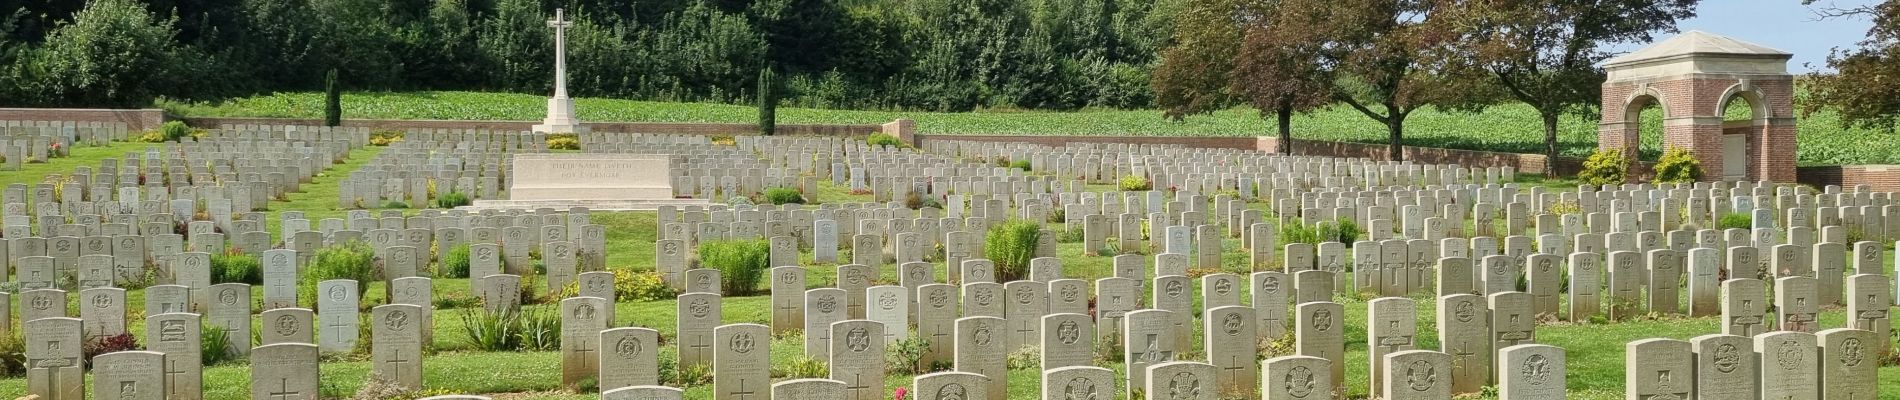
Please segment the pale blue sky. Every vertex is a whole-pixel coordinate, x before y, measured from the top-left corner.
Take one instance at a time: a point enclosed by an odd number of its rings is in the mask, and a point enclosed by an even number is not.
[[[1864,37],[1872,22],[1865,19],[1833,19],[1821,21],[1815,13],[1798,0],[1705,0],[1698,6],[1696,18],[1679,22],[1680,31],[1701,30],[1794,53],[1794,57],[1789,63],[1789,71],[1797,73],[1828,69],[1825,62],[1829,50],[1836,47],[1851,48]],[[1834,4],[1842,8],[1877,3],[1877,0],[1818,0],[1816,6]],[[1642,48],[1648,44],[1630,44],[1612,47],[1615,51],[1626,52]],[[1662,34],[1657,36],[1658,41],[1667,39],[1672,34]]]

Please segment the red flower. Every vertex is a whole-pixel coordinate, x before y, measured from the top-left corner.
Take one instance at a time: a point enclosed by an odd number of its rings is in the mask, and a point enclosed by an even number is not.
[[[894,396],[894,400],[903,400],[906,398],[907,392],[906,388],[900,387],[895,390]]]

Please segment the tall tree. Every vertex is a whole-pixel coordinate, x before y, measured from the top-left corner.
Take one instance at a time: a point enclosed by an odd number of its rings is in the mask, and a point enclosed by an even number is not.
[[[1874,23],[1856,49],[1835,49],[1827,59],[1828,66],[1838,71],[1834,73],[1817,72],[1809,75],[1809,99],[1801,105],[1803,113],[1810,114],[1825,109],[1838,110],[1842,126],[1895,130],[1900,120],[1900,1],[1886,1],[1879,4],[1845,8],[1829,6],[1815,9],[1825,19],[1869,19]],[[1812,4],[1815,0],[1804,0],[1804,4]]]
[[[1558,118],[1565,113],[1585,113],[1600,101],[1604,73],[1597,65],[1614,55],[1603,47],[1609,44],[1650,42],[1655,32],[1675,32],[1677,20],[1693,17],[1698,0],[1456,0],[1446,10],[1442,22],[1447,23],[1454,39],[1448,47],[1453,50],[1442,54],[1447,65],[1476,68],[1489,75],[1505,93],[1537,110],[1543,123],[1546,156],[1553,161],[1558,157]],[[1545,174],[1556,177],[1558,163],[1550,162]]]
[[[1411,113],[1427,105],[1448,109],[1466,109],[1481,106],[1485,100],[1479,82],[1433,63],[1433,52],[1446,37],[1444,24],[1435,23],[1442,11],[1437,0],[1285,0],[1279,5],[1282,18],[1268,28],[1294,48],[1315,50],[1321,67],[1335,77],[1331,82],[1333,99],[1386,126],[1389,139],[1389,159],[1403,161],[1404,122]]]
[[[1178,16],[1172,46],[1163,51],[1161,65],[1155,69],[1152,80],[1159,104],[1168,118],[1181,119],[1187,115],[1210,112],[1244,102],[1267,114],[1276,115],[1279,152],[1292,152],[1291,118],[1293,114],[1322,107],[1330,103],[1329,79],[1319,67],[1313,49],[1300,47],[1311,42],[1292,41],[1285,33],[1275,28],[1279,2],[1272,0],[1193,0],[1186,4]]]

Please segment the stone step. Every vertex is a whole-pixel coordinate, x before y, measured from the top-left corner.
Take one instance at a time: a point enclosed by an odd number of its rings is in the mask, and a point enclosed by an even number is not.
[[[706,199],[630,199],[628,200],[477,200],[471,205],[457,208],[470,211],[493,210],[532,210],[546,208],[561,210],[577,207],[583,207],[593,211],[651,211],[663,206],[672,206],[679,207],[694,206],[707,207],[713,203]]]

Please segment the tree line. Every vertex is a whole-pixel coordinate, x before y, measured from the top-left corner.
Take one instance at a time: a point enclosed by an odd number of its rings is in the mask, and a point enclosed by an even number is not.
[[[1140,108],[1154,105],[1147,76],[1173,28],[1175,0],[508,0],[0,0],[0,106],[134,106],[150,104],[155,96],[206,101],[265,92],[322,90],[325,73],[334,67],[349,90],[464,90],[550,93],[554,40],[546,23],[561,6],[575,25],[567,33],[570,90],[574,95],[676,101],[751,102],[763,68],[779,71],[785,105],[818,107],[959,111],[985,107],[1072,109],[1084,107]]]

